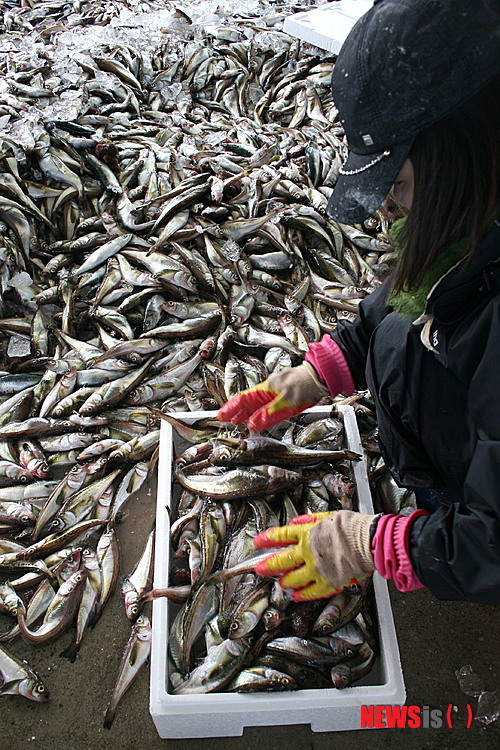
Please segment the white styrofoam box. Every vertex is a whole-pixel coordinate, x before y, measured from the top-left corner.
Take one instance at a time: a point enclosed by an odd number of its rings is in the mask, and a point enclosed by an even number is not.
[[[290,35],[333,53],[338,53],[343,43],[357,20],[373,6],[373,0],[340,0],[336,2],[331,2],[314,9],[289,16],[285,20],[283,30]]]
[[[153,604],[150,703],[150,712],[160,737],[167,739],[241,736],[245,727],[254,726],[309,724],[314,732],[360,729],[360,705],[403,705],[406,696],[389,596],[386,581],[374,573],[374,589],[379,631],[380,653],[371,672],[353,686],[342,689],[312,689],[275,693],[224,693],[173,695],[168,693],[168,641],[170,608],[167,598],[156,599]],[[156,542],[154,584],[156,589],[168,586],[169,568],[169,511],[171,496],[173,445],[177,437],[170,424],[163,419],[161,429],[156,523]],[[364,459],[353,464],[360,512],[372,513],[373,509]],[[344,421],[348,448],[363,454],[354,412],[351,406],[339,406],[339,412]],[[171,415],[190,424],[199,419],[216,416],[216,412],[200,412],[176,412]],[[331,408],[319,406],[303,412],[317,419],[331,414]]]

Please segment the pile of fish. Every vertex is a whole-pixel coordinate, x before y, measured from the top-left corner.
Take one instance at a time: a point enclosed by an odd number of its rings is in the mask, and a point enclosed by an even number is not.
[[[268,527],[287,524],[296,514],[357,508],[356,486],[351,477],[351,462],[358,460],[360,455],[344,448],[343,422],[331,415],[308,424],[301,419],[293,420],[286,431],[268,435],[252,436],[200,420],[190,427],[167,414],[176,434],[177,456],[174,465],[176,507],[171,528],[171,551],[170,586],[166,589],[154,589],[147,598],[164,596],[181,605],[172,620],[168,637],[170,660],[169,677],[173,694],[290,690],[300,688],[341,688],[352,684],[371,671],[378,649],[369,578],[327,600],[296,604],[275,579],[258,577],[254,572],[255,563],[273,552],[269,549],[256,553],[252,542],[255,535]]]
[[[36,643],[57,636],[75,622],[76,638],[66,655],[75,658],[83,633],[103,609],[117,580],[116,525],[128,500],[146,486],[155,466],[159,436],[158,413],[216,408],[238,391],[300,361],[309,343],[334,330],[338,319],[355,315],[358,301],[378,285],[395,257],[386,233],[394,212],[387,205],[361,227],[340,225],[325,216],[325,207],[347,149],[329,86],[334,57],[301,44],[281,31],[284,16],[279,3],[250,2],[248,12],[230,7],[231,17],[210,3],[211,23],[197,22],[203,2],[180,7],[173,2],[106,3],[60,0],[6,0],[2,7],[0,74],[0,427],[0,573],[5,582],[0,609],[19,620],[1,638],[6,642],[20,632]],[[2,693],[13,692],[44,701],[48,692],[1,647]],[[277,511],[257,511],[257,500],[249,499],[239,523],[274,523]],[[38,588],[29,601],[22,594],[37,581]]]

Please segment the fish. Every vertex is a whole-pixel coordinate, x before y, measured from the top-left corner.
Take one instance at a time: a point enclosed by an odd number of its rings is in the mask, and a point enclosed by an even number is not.
[[[144,594],[151,587],[153,570],[154,540],[155,534],[153,529],[148,536],[146,544],[142,554],[132,572],[124,578],[121,589],[124,600],[126,614],[127,618],[130,622],[134,622],[140,614],[140,608],[144,601]]]
[[[48,689],[31,667],[24,661],[22,661],[9,652],[4,646],[0,645],[0,673],[3,683],[0,687],[0,695],[20,695],[36,702],[45,703],[49,701],[50,697]]]
[[[272,458],[274,464],[282,466],[297,466],[301,467],[314,465],[326,461],[339,461],[344,460],[359,461],[361,456],[353,451],[346,450],[322,451],[298,447],[294,445],[287,445],[280,441],[269,437],[253,437],[239,440],[225,438],[221,438],[215,443],[215,447],[211,455],[211,460],[214,464],[229,465],[247,465],[257,463],[265,458]]]
[[[259,551],[247,556],[242,560],[229,567],[220,569],[206,578],[206,583],[215,583],[227,581],[236,576],[254,571],[257,564],[272,554],[281,551],[281,548],[278,547],[274,548],[268,548],[264,551]]]
[[[190,667],[192,657],[192,646],[208,622],[218,610],[219,600],[219,593],[215,586],[208,584],[202,584],[196,590],[191,598],[182,607],[173,622],[170,634],[170,653],[181,673],[187,673]]]
[[[210,693],[218,691],[232,680],[240,670],[250,649],[250,644],[247,638],[232,640],[226,639],[210,650],[206,659],[192,671],[188,679],[176,687],[172,692],[176,695],[181,695],[203,693]]]
[[[266,644],[266,651],[270,653],[275,653],[285,655],[293,660],[310,666],[319,665],[331,666],[339,663],[345,658],[353,654],[349,646],[346,646],[343,653],[337,649],[332,648],[328,639],[324,640],[309,638],[299,638],[295,636],[276,638]]]
[[[78,655],[85,632],[92,621],[93,617],[101,591],[102,576],[96,553],[92,548],[85,548],[82,552],[83,569],[86,571],[86,578],[80,602],[76,619],[76,629],[75,636],[72,642],[61,652],[60,656],[68,658],[73,663]]]
[[[18,622],[21,633],[26,640],[39,643],[53,640],[63,631],[72,620],[78,608],[87,576],[85,570],[78,570],[62,583],[46,611],[42,624],[34,631],[29,629],[26,622],[26,616],[22,610],[18,610]]]
[[[137,677],[139,672],[149,658],[151,647],[152,630],[149,618],[141,613],[133,625],[130,636],[123,654],[115,686],[104,719],[104,728],[110,729],[114,720],[118,704],[126,691]]]
[[[265,464],[245,469],[233,469],[219,476],[193,475],[186,475],[179,467],[175,471],[176,478],[184,488],[208,497],[214,497],[220,500],[252,497],[264,494],[269,494],[295,486],[303,481],[301,474],[274,466]]]
[[[355,618],[360,611],[363,603],[363,598],[370,583],[370,579],[366,579],[361,585],[361,593],[350,594],[345,591],[335,595],[331,598],[315,622],[312,629],[313,634],[318,635],[326,635],[333,632],[349,621]]]
[[[369,645],[365,643],[354,657],[343,663],[333,666],[331,670],[331,679],[334,686],[338,689],[342,689],[351,685],[355,682],[360,679],[370,671],[377,655]]]
[[[243,670],[231,681],[227,687],[227,692],[237,692],[241,693],[261,691],[275,691],[292,690],[298,687],[293,678],[289,675],[283,672],[261,665],[257,665]]]
[[[107,602],[115,589],[119,573],[120,565],[120,552],[118,540],[116,532],[113,526],[109,526],[101,535],[96,547],[96,552],[101,572],[101,591],[90,626],[94,628],[101,616]]]

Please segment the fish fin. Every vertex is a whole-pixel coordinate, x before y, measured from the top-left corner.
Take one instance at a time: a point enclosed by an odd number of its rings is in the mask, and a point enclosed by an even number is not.
[[[17,694],[17,690],[13,689],[18,686],[21,680],[15,679],[16,680],[11,680],[4,683],[0,688],[0,695],[13,694]]]
[[[66,658],[72,663],[74,663],[79,652],[80,648],[80,644],[74,643],[76,642],[71,642],[58,656]]]
[[[92,630],[96,626],[100,619],[103,611],[102,609],[97,609],[95,613],[89,618],[88,627]]]

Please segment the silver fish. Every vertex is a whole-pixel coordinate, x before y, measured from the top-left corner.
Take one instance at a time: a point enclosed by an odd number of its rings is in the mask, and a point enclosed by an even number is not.
[[[123,655],[119,670],[118,676],[109,705],[106,712],[104,722],[104,728],[110,728],[114,720],[117,707],[120,700],[137,676],[140,670],[144,665],[149,657],[151,646],[151,638],[152,634],[150,620],[144,615],[140,615],[132,627],[131,634]]]

